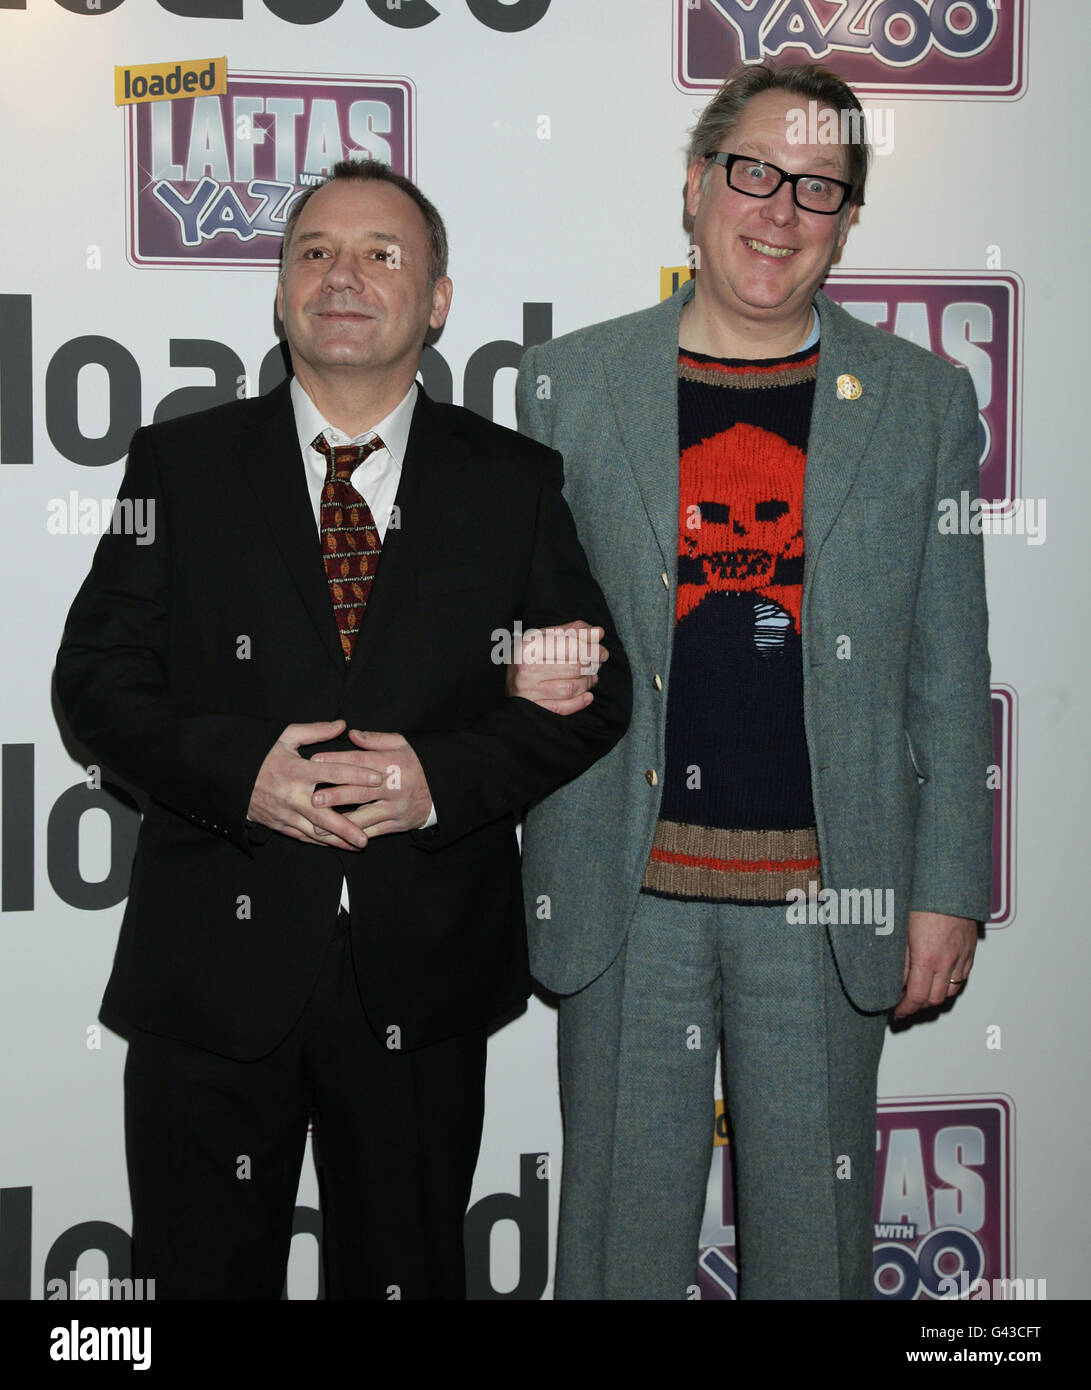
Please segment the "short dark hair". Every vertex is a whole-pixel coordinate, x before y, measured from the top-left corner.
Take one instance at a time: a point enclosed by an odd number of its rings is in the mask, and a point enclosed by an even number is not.
[[[431,283],[446,275],[448,258],[448,241],[444,223],[437,209],[411,180],[393,170],[389,165],[381,161],[368,158],[343,160],[335,164],[329,177],[306,189],[293,203],[285,223],[281,251],[279,276],[283,279],[291,240],[298,220],[305,206],[315,192],[333,182],[343,180],[387,182],[402,190],[416,203],[425,221],[430,245],[429,278]]]
[[[850,120],[856,135],[847,145],[849,166],[847,180],[853,186],[848,202],[862,207],[871,154],[861,104],[849,85],[831,70],[816,64],[777,66],[761,64],[739,66],[728,76],[693,128],[687,154],[687,169],[696,160],[716,153],[734,129],[750,99],[766,91],[782,90],[837,110],[858,113]],[[693,220],[684,205],[683,224],[687,232],[693,232]],[[705,170],[705,188],[713,167],[710,163]]]

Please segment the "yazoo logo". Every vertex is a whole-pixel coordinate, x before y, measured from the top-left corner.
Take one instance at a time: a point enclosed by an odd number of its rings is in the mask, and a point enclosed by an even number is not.
[[[827,295],[860,320],[895,333],[969,371],[978,399],[980,460],[979,497],[1001,517],[1021,495],[1020,464],[1021,317],[1022,281],[1010,272],[964,275],[957,273],[845,272],[833,271],[824,286]]]
[[[743,63],[756,64],[773,55],[785,63],[836,60],[836,70],[861,94],[992,97],[1014,99],[1025,89],[1025,0],[889,0],[877,7],[873,0],[675,0],[676,81],[683,90],[714,90],[732,69]]]
[[[128,107],[126,129],[129,259],[135,266],[269,267],[277,264],[286,216],[303,187],[327,174],[341,158],[370,157],[387,163],[398,172],[413,177],[415,91],[405,78],[316,77],[285,74],[229,73],[226,94],[158,101]]]

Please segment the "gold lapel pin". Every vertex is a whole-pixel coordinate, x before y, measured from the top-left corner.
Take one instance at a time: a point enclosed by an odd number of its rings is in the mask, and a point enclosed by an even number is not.
[[[854,375],[846,373],[839,376],[836,383],[837,393],[840,398],[847,400],[856,400],[862,395],[862,387],[860,381]]]

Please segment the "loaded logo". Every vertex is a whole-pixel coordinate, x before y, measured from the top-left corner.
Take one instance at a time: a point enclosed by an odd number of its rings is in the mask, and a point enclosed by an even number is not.
[[[993,733],[993,763],[988,771],[987,782],[994,796],[994,811],[992,849],[992,883],[990,927],[1007,927],[1015,918],[1015,854],[1017,739],[1017,694],[1010,686],[997,684],[992,687],[991,698]]]
[[[137,267],[265,268],[277,265],[284,226],[292,203],[306,185],[323,177],[342,158],[369,157],[381,160],[410,178],[414,177],[415,89],[407,78],[317,76],[229,72],[223,95],[207,93],[131,104],[126,112],[127,248],[130,262]],[[159,65],[163,73],[198,65]],[[130,86],[144,70],[130,70]]]
[[[675,0],[675,80],[683,91],[713,91],[735,67],[774,57],[791,64],[836,59],[835,68],[860,95],[876,95],[1016,99],[1026,88],[1026,27],[1023,0],[902,0],[800,0]]]
[[[880,1100],[877,1114],[874,1225],[874,1297],[888,1301],[953,1297],[951,1291],[1011,1277],[1014,1201],[1011,1179],[1013,1103],[1005,1096]],[[739,1277],[745,1278],[745,1264],[738,1259],[732,1171],[723,1102],[716,1101],[714,1149],[700,1240],[698,1283],[701,1300],[734,1300],[738,1295]]]
[[[952,1289],[1012,1277],[1014,1196],[1011,1178],[1013,1103],[1005,1095],[880,1101],[877,1119],[874,1272],[875,1296],[886,1301],[950,1298]]]
[[[216,59],[200,60],[170,64],[156,64],[133,67],[115,67],[115,105],[172,99],[178,96],[200,93],[226,93],[226,57]]]
[[[928,274],[883,272],[864,274],[833,271],[824,286],[826,294],[860,320],[891,331],[969,370],[978,398],[980,459],[979,495],[993,517],[1006,516],[1019,496],[1020,467],[1019,450],[1021,363],[1021,280],[1013,274],[997,272],[968,276],[952,273]]]

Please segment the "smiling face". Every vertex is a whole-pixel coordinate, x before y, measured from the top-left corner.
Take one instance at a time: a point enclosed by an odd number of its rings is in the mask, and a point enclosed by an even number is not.
[[[429,241],[424,216],[404,191],[385,181],[340,179],[320,188],[307,202],[294,228],[276,301],[290,347],[294,372],[314,398],[314,387],[341,385],[358,377],[361,383],[404,381],[406,391],[415,374],[428,328],[441,328],[450,306],[451,282],[445,276],[429,284]]]
[[[832,217],[797,208],[791,186],[785,181],[772,197],[759,199],[731,190],[722,167],[712,165],[706,187],[701,189],[708,162],[699,158],[688,172],[686,206],[694,220],[693,240],[700,253],[698,278],[699,294],[709,296],[713,313],[730,323],[788,327],[804,318],[814,293],[825,278],[833,257],[843,244],[856,209],[848,207]],[[848,181],[847,150],[840,144],[809,144],[787,139],[796,126],[787,115],[806,103],[796,94],[773,88],[750,99],[732,132],[721,142],[725,151],[764,159],[791,173],[816,173]]]

